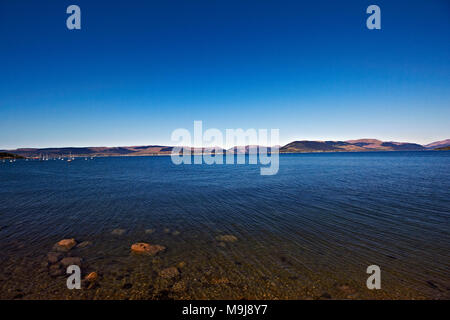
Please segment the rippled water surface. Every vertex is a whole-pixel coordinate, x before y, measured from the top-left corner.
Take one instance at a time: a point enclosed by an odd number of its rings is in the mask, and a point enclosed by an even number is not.
[[[280,155],[280,172],[274,176],[261,176],[257,165],[173,165],[169,157],[130,157],[78,159],[70,163],[63,161],[21,161],[0,163],[0,299],[240,299],[395,299],[450,298],[450,152],[379,152],[373,153],[348,153]],[[75,238],[78,242],[89,241],[91,246],[72,249],[68,255],[82,258],[82,275],[95,271],[99,273],[99,280],[88,289],[68,291],[65,275],[50,275],[47,254],[56,242],[65,238]],[[153,257],[130,254],[130,247],[135,241],[164,245],[168,250]],[[366,289],[366,267],[372,264],[380,265],[382,272],[382,290]],[[159,271],[169,267],[176,267],[180,275],[168,279],[161,277]],[[233,235],[237,241],[223,241],[222,235]]]

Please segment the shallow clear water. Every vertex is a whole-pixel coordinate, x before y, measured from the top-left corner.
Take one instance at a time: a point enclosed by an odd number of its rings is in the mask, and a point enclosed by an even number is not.
[[[280,156],[280,170],[276,176],[261,176],[257,165],[173,165],[169,157],[130,157],[78,159],[70,163],[63,161],[22,161],[0,163],[0,298],[47,299],[163,299],[167,298],[182,299],[311,299],[324,298],[349,299],[450,298],[450,152],[376,152],[368,153],[294,154]],[[65,276],[50,277],[46,255],[58,240],[74,237],[78,242],[89,241],[93,244],[87,248],[71,250],[70,255],[83,258],[82,273],[96,271],[101,275],[97,285],[91,289],[67,290]],[[130,245],[140,241],[167,246],[167,250],[154,257],[130,255]],[[382,273],[382,290],[368,290],[366,286],[366,267],[372,264],[380,265]],[[170,279],[161,278],[157,272],[171,266],[178,267],[180,276]],[[217,238],[222,235],[234,235],[238,241],[226,243]],[[122,235],[111,234],[117,228],[126,230]]]

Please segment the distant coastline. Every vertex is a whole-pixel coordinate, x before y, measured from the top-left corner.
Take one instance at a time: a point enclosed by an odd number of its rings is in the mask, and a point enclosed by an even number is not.
[[[357,139],[359,140],[337,141],[314,141],[306,140],[294,141],[279,148],[279,153],[284,154],[302,153],[345,152],[362,152],[385,151],[426,151],[437,150],[441,151],[450,150],[450,139],[435,142],[425,145],[414,143],[390,141],[386,142],[375,139]],[[51,148],[22,148],[11,150],[0,150],[0,158],[39,158],[43,156],[50,157],[91,157],[126,156],[163,156],[171,155],[174,146],[149,145],[149,146],[104,147],[73,147]],[[193,155],[200,154],[224,154],[230,152],[236,154],[249,154],[259,152],[259,146],[237,146],[227,149],[217,148],[214,150],[203,148],[190,148]],[[267,153],[271,151],[271,147],[267,147]]]
[[[0,152],[0,159],[24,159],[25,157],[15,154],[4,152]]]

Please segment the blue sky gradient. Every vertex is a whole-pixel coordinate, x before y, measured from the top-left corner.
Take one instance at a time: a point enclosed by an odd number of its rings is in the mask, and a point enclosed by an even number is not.
[[[364,138],[425,143],[450,138],[450,2],[446,0],[414,1],[304,1],[266,0],[127,1],[45,0],[1,0],[0,8],[0,148],[35,147],[146,145],[154,144],[171,145],[170,134],[177,128],[193,129],[193,120],[203,120],[203,128],[279,128],[281,144],[296,140],[342,140]],[[72,4],[80,5],[82,15],[82,29],[73,31],[66,29],[66,7]],[[366,9],[372,3],[381,7],[382,30],[366,29]]]

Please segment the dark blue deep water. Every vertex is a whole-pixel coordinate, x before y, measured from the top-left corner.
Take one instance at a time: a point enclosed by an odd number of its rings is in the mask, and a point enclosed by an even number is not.
[[[41,299],[45,298],[156,299],[168,297],[178,299],[191,298],[214,299],[220,298],[295,299],[330,297],[340,299],[450,298],[450,152],[375,152],[368,153],[281,154],[279,174],[272,176],[260,176],[258,165],[174,165],[169,157],[122,157],[77,159],[70,163],[62,160],[0,162],[0,298]],[[74,250],[69,254],[83,258],[83,273],[97,271],[101,276],[97,288],[73,292],[65,288],[65,276],[49,276],[46,258],[54,243],[65,238],[92,242],[91,246]],[[140,241],[167,246],[167,251],[154,257],[141,257],[130,254],[130,245]],[[380,266],[382,273],[382,290],[374,291],[366,289],[366,267],[373,264]],[[158,276],[160,270],[176,265],[181,274],[174,279],[164,279]],[[221,235],[232,235],[238,239],[233,242],[221,241]],[[122,229],[122,234],[112,234],[114,229]]]

